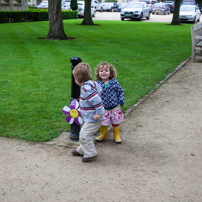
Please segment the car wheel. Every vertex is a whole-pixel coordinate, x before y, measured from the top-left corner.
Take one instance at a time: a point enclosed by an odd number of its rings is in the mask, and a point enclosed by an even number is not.
[[[124,21],[124,18],[121,18],[121,21]]]
[[[198,22],[200,22],[200,15],[199,18],[197,21]]]
[[[156,13],[151,13],[154,15]]]
[[[148,21],[150,18],[150,12],[149,12],[147,17],[146,18]]]
[[[104,10],[101,8],[100,11],[101,12]]]
[[[142,20],[142,16],[143,16],[141,12],[140,17],[138,20],[141,21]]]
[[[193,22],[194,24],[196,20],[196,16],[195,15]]]

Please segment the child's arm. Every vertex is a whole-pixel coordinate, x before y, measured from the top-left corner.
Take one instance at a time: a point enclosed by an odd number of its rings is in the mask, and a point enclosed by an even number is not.
[[[124,104],[124,92],[121,86],[118,82],[117,80],[117,84],[118,90],[117,88],[118,91],[117,93],[118,97],[119,103],[122,107]]]

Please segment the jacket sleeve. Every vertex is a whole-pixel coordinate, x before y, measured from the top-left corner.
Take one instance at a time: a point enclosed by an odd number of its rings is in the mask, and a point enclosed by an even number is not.
[[[122,107],[124,104],[125,99],[124,98],[124,92],[121,86],[118,81],[116,81],[117,83],[117,94],[119,102],[119,103]]]

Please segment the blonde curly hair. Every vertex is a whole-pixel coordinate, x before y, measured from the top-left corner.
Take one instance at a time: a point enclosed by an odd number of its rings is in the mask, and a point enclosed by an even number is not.
[[[97,81],[101,81],[102,80],[99,76],[99,71],[104,68],[109,69],[110,73],[110,75],[109,79],[116,78],[117,75],[116,70],[114,66],[106,62],[101,62],[97,67],[95,71],[95,77]]]

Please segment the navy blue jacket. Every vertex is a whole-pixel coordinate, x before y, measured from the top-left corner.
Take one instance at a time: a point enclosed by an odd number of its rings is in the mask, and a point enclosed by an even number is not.
[[[101,96],[104,106],[104,107],[106,110],[110,110],[114,108],[119,104],[122,106],[124,105],[124,92],[121,86],[115,78],[114,78],[110,80],[107,89],[105,86],[104,82],[100,81],[97,81],[98,84],[102,87],[102,91]]]

